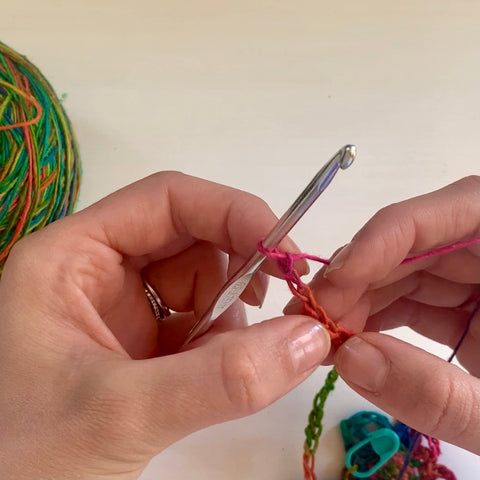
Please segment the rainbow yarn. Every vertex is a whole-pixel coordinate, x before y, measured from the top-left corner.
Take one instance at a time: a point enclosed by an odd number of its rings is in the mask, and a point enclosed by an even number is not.
[[[0,42],[0,275],[10,250],[18,239],[73,211],[79,188],[81,169],[77,144],[71,125],[61,104],[52,87],[39,70],[24,57]]]

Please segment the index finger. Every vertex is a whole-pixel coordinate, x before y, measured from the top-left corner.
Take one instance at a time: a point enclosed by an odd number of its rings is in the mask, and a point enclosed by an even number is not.
[[[357,285],[366,285],[381,281],[410,254],[420,254],[439,247],[478,236],[480,228],[480,176],[469,176],[434,192],[391,205],[381,210],[354,236],[353,240],[336,255],[323,275],[335,286],[347,287]]]
[[[257,196],[235,189],[202,179],[171,171],[158,173],[130,185],[114,193],[80,213],[84,220],[82,228],[87,228],[89,235],[124,255],[137,257],[148,255],[150,261],[177,253],[198,239],[213,243],[227,253],[235,253],[245,257],[253,253],[259,240],[268,234],[278,220],[266,203]],[[299,250],[290,239],[286,238],[281,242],[281,248],[287,250]],[[299,268],[305,270],[305,266]]]

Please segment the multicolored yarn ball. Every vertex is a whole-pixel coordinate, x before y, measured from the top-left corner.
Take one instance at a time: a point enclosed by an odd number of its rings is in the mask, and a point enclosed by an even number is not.
[[[0,275],[12,246],[22,237],[72,212],[78,195],[81,170],[77,144],[70,122],[59,100],[50,84],[38,69],[24,57],[0,42]]]

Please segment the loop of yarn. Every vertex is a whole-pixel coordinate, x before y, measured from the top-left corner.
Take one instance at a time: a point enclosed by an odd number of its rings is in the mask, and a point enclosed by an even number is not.
[[[81,171],[77,143],[69,120],[59,100],[50,84],[38,69],[24,57],[0,42],[0,275],[9,253],[15,242],[26,235],[65,215],[72,213],[78,193]]]
[[[332,346],[336,349],[354,334],[336,322],[329,318],[324,309],[318,304],[310,287],[302,281],[294,267],[294,261],[301,259],[307,259],[319,262],[327,265],[329,261],[323,258],[303,253],[298,253],[280,252],[277,248],[271,249],[266,249],[260,241],[257,246],[258,250],[267,257],[276,260],[277,264],[283,275],[293,295],[300,299],[303,305],[304,313],[316,319],[325,327],[331,338]]]

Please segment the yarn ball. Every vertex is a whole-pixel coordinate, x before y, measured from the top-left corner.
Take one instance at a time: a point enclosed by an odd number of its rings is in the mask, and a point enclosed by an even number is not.
[[[24,57],[0,42],[0,275],[9,253],[15,242],[24,236],[72,212],[77,198],[80,181],[81,168],[77,143],[69,120],[59,99],[50,84],[38,69]]]

